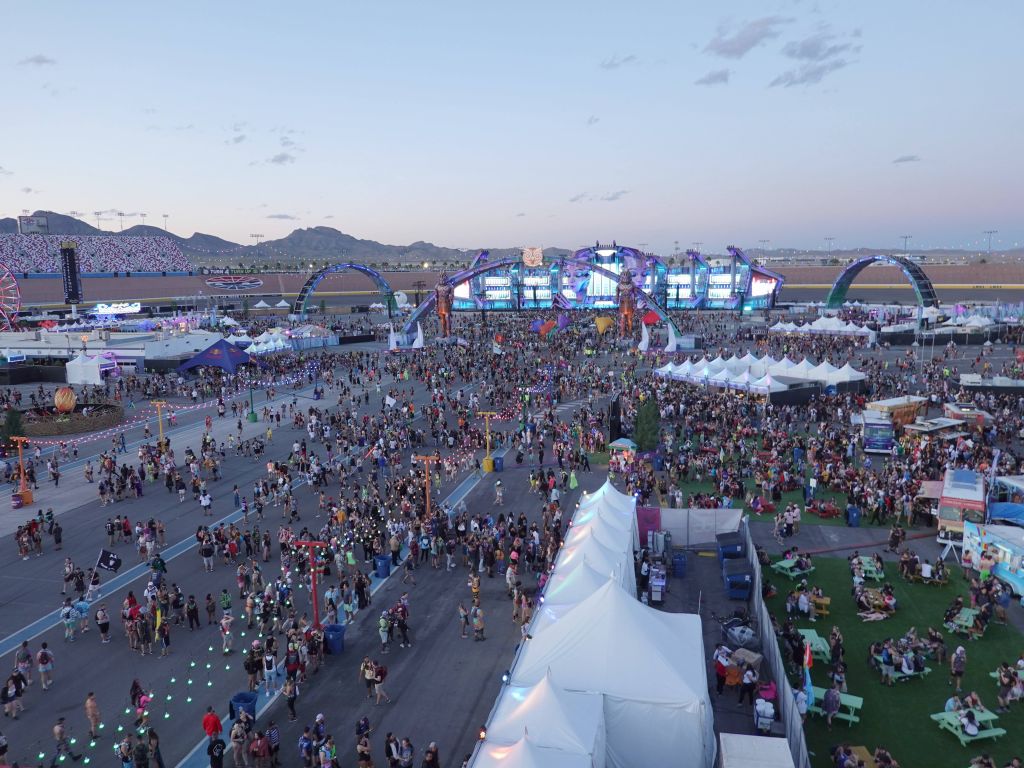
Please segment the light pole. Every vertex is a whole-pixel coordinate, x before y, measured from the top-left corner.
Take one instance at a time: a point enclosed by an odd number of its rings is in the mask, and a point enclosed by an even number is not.
[[[831,236],[826,236],[824,239],[826,243],[827,249],[827,259],[830,263],[831,259],[831,251],[833,242],[835,238]]]
[[[162,216],[164,220],[164,227],[166,233],[168,226],[168,221],[169,215],[165,213]]]
[[[118,210],[117,214],[119,218],[120,222],[120,231],[122,231],[123,232],[124,212]]]
[[[147,215],[146,213],[140,213],[139,215],[141,218],[143,228],[145,226],[145,222]]]
[[[308,548],[311,574],[311,595],[313,606],[313,617],[315,629],[320,630],[320,623],[317,588],[318,578],[316,563],[316,550],[320,548],[326,548],[327,543],[318,541],[294,541],[293,545],[299,548],[299,546]]]
[[[483,473],[489,473],[493,471],[494,467],[493,459],[491,456],[491,447],[489,422],[491,417],[497,417],[497,412],[489,411],[479,411],[476,415],[485,417],[485,436],[486,454],[482,464]]]
[[[993,235],[999,232],[996,230],[985,230],[984,232],[987,236],[988,241],[987,250],[987,257],[990,262],[991,260],[992,238]]]
[[[903,241],[903,253],[906,254],[908,253],[908,242],[912,239],[912,235],[905,234],[900,236]]]
[[[96,220],[96,229],[100,229],[101,216],[102,212],[100,211],[94,211],[93,214],[95,216]]]
[[[699,241],[693,241],[692,245],[697,252],[700,252],[703,242]]]
[[[254,404],[253,387],[250,381],[249,387],[250,401],[250,411],[247,417],[249,422],[254,423],[259,419],[254,409]]]
[[[425,482],[425,519],[430,521],[431,504],[430,481],[431,464],[438,462],[437,458],[431,455],[414,455],[413,460],[424,462]]]
[[[167,403],[164,401],[158,400],[154,400],[150,403],[156,408],[158,417],[159,450],[163,453],[164,447],[164,435],[163,428],[162,409]]]
[[[25,444],[29,442],[29,438],[22,436],[12,436],[11,441],[17,445],[18,449],[19,472],[20,480],[18,495],[22,501],[22,506],[33,504],[33,495],[31,490],[28,486],[23,457],[23,449]]]
[[[769,239],[759,239],[759,244],[761,248],[762,259],[765,259],[770,241]]]

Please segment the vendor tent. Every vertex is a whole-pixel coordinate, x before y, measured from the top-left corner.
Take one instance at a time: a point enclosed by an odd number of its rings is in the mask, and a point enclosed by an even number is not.
[[[600,695],[565,691],[554,684],[550,670],[537,684],[530,687],[507,687],[502,692],[486,730],[486,744],[491,745],[511,745],[519,740],[525,730],[534,746],[588,756],[590,760],[586,765],[601,768],[605,765],[605,745],[603,700]]]
[[[291,306],[286,300],[282,299],[276,304],[275,305],[276,308],[290,308]]]
[[[66,363],[66,369],[67,383],[81,385],[85,384],[102,385],[103,381],[100,371],[101,360],[97,357],[91,357],[83,353]]]
[[[266,309],[270,308],[270,305],[262,299],[254,305],[253,309]]]
[[[183,372],[201,366],[221,368],[229,373],[235,373],[239,366],[251,362],[250,355],[224,339],[220,339],[209,347],[179,366],[177,370]]]
[[[709,699],[701,621],[697,615],[665,613],[643,605],[611,581],[560,619],[526,642],[511,674],[511,685],[524,687],[536,684],[550,671],[565,690],[603,694],[607,739],[607,765],[612,768],[675,765],[686,755],[686,765],[709,768],[714,764],[716,749],[711,703]]]
[[[721,750],[721,768],[794,768],[795,764],[787,740],[773,737],[726,733],[720,733]]]
[[[473,768],[592,768],[593,764],[589,756],[558,749],[550,749],[535,745],[528,734],[523,734],[520,740],[509,746],[493,744],[488,739],[481,745],[472,762]]]

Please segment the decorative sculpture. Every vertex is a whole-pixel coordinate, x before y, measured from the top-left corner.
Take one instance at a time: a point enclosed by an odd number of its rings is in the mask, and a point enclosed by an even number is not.
[[[619,330],[621,338],[628,338],[632,336],[633,319],[636,308],[636,302],[631,271],[627,268],[620,273],[616,293],[619,310]]]
[[[451,330],[451,314],[453,301],[454,289],[448,282],[446,273],[442,272],[435,287],[436,304],[436,308],[440,324],[441,332],[442,337],[449,337]]]

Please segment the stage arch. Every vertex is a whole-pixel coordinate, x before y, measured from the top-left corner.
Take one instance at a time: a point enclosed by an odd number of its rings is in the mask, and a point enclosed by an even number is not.
[[[919,304],[923,307],[938,306],[938,301],[932,283],[919,264],[905,257],[890,255],[873,255],[853,261],[838,277],[832,287],[825,302],[826,307],[832,309],[840,308],[846,299],[849,287],[864,269],[872,264],[883,263],[898,267],[910,282],[916,294]]]
[[[373,269],[364,265],[355,263],[339,263],[324,268],[313,274],[305,283],[298,294],[293,306],[295,314],[306,314],[309,297],[313,294],[320,282],[328,275],[343,272],[350,269],[361,273],[371,278],[381,294],[382,301],[388,309],[389,316],[394,304],[394,293],[389,283],[380,273]]]
[[[466,269],[447,277],[446,282],[453,287],[463,282],[487,273],[522,263],[520,257],[509,257],[495,261],[480,261]],[[633,289],[639,306],[645,306],[655,312],[661,320],[672,326],[677,337],[683,335],[668,314],[668,313],[655,298],[643,292],[634,284]],[[429,295],[412,313],[403,328],[403,333],[408,337],[415,335],[417,323],[436,306],[436,294],[431,290]],[[562,262],[572,262],[617,281],[619,277],[616,273],[577,256],[560,256],[558,260]]]

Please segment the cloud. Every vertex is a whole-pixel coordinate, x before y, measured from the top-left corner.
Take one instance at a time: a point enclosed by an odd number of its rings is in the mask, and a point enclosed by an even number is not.
[[[21,66],[47,66],[56,64],[56,60],[45,55],[41,54],[36,54],[17,62]]]
[[[270,214],[264,217],[268,219],[279,220],[298,220],[298,217],[290,214],[284,213],[276,213],[274,214]]]
[[[516,214],[516,217],[524,217],[526,216],[525,212],[521,212]]]
[[[244,130],[248,124],[245,122],[235,122],[231,127],[232,132],[237,134]]]
[[[581,193],[569,198],[569,203],[574,203],[582,201],[587,198],[587,193]]]
[[[226,144],[231,144],[236,145],[241,143],[246,140],[246,134],[237,134],[230,139],[225,141]]]
[[[285,152],[281,152],[269,158],[266,162],[277,165],[285,165],[294,163],[296,159],[295,156]]]
[[[849,65],[848,61],[844,59],[835,59],[826,62],[803,65],[797,69],[784,72],[771,81],[770,87],[782,86],[791,87],[802,85],[810,85],[819,83],[824,77]]]
[[[13,175],[13,172],[9,170],[2,166],[0,166],[0,176],[4,176]]]
[[[613,192],[601,196],[600,200],[607,202],[612,202],[620,200],[623,197],[628,194],[629,190],[621,190]]]
[[[804,61],[821,62],[831,59],[851,49],[852,45],[848,43],[835,43],[836,36],[826,31],[821,31],[802,40],[788,42],[781,51],[787,57]]]
[[[607,70],[617,69],[629,65],[637,63],[638,59],[636,55],[632,54],[620,57],[617,54],[605,59],[600,62],[600,67]]]
[[[331,215],[327,215],[323,217],[323,218],[327,220],[334,219],[334,215],[333,214]]]
[[[727,25],[720,26],[717,34],[707,45],[703,51],[725,58],[739,59],[769,39],[777,38],[780,33],[779,27],[792,22],[792,18],[777,16],[769,16],[750,21],[735,29]]]
[[[596,124],[600,121],[599,117],[592,115],[587,118],[586,123],[587,126],[592,126]]]
[[[711,85],[728,84],[731,73],[729,69],[720,69],[710,71],[693,83],[697,85]]]
[[[899,164],[921,162],[921,157],[917,155],[909,154],[907,155],[902,155],[898,157],[893,160],[893,164]]]
[[[42,191],[28,186],[27,186],[21,188],[21,192],[27,195],[34,194],[38,194]]]
[[[292,139],[287,136],[282,136],[279,138],[280,146],[286,148],[294,147],[295,143]]]

